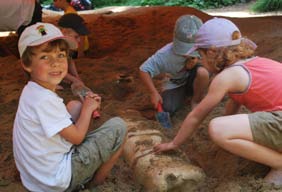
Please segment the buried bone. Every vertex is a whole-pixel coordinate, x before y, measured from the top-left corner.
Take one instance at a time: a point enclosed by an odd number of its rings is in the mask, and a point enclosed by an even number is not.
[[[126,120],[129,128],[128,134],[124,150],[124,156],[126,161],[132,169],[137,182],[143,185],[146,191],[153,192],[184,192],[195,191],[202,185],[205,178],[205,175],[201,168],[191,164],[187,159],[182,156],[175,153],[167,154],[155,154],[152,149],[154,145],[161,143],[167,138],[158,130],[144,128],[145,123],[140,120],[132,122],[130,120]],[[142,120],[147,121],[149,120]]]

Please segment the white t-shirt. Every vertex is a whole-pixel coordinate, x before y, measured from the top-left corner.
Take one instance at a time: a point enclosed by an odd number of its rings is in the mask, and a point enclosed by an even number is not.
[[[0,31],[15,31],[22,25],[26,25],[30,23],[31,22],[35,6],[35,0],[0,0]]]
[[[35,83],[30,81],[24,88],[20,97],[19,104],[14,123],[13,136],[13,148],[16,165],[20,173],[21,179],[24,186],[31,191],[43,192],[63,191],[68,187],[71,179],[71,151],[72,144],[59,135],[58,132],[72,124],[71,117],[67,110],[62,98],[61,98],[55,93]]]

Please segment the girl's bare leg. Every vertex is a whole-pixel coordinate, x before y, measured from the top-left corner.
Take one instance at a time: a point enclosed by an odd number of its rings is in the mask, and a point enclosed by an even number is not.
[[[265,181],[272,183],[278,184],[278,185],[282,184],[282,154],[279,152],[274,150],[258,144],[254,142],[247,114],[238,114],[229,116],[219,117],[212,120],[209,125],[209,134],[212,140],[217,144],[226,150],[232,153],[237,155],[263,164],[271,167],[272,169],[269,173],[265,178]]]

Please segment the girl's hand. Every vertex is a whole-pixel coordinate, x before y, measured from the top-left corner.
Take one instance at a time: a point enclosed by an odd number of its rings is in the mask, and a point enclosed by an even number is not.
[[[174,150],[178,148],[179,147],[172,142],[174,141],[172,141],[168,143],[164,143],[156,145],[155,145],[153,149],[156,154],[160,154],[159,153],[171,150]]]

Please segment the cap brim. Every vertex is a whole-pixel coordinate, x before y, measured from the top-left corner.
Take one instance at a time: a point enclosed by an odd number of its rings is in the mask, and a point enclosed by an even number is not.
[[[173,49],[175,54],[182,55],[187,55],[187,53],[194,45],[194,43],[186,43],[182,42],[175,38],[173,40]],[[199,56],[198,52],[194,51],[188,54],[190,56],[200,57]]]
[[[187,56],[191,56],[196,53],[197,53],[198,57],[200,56],[198,52],[195,50],[197,50],[197,46],[193,45],[194,46],[190,48],[185,54]]]

